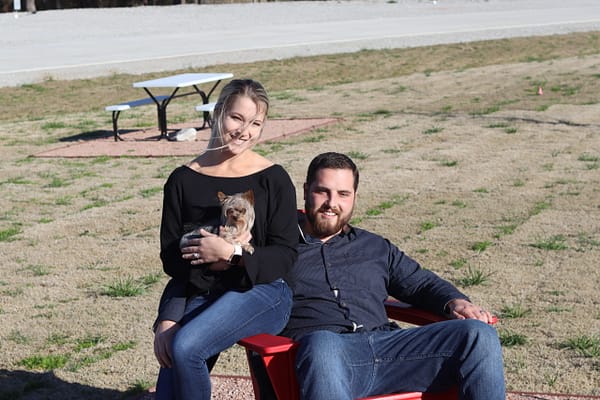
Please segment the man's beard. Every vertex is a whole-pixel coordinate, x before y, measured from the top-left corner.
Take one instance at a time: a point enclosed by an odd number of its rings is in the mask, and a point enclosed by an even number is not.
[[[341,231],[344,226],[347,225],[351,218],[353,210],[343,216],[340,210],[326,208],[314,209],[308,200],[305,205],[306,216],[311,225],[312,230],[314,235],[319,238],[328,237],[336,234]],[[337,219],[334,224],[332,218],[325,219],[319,218],[319,213],[322,211],[329,211],[333,212],[337,215]]]

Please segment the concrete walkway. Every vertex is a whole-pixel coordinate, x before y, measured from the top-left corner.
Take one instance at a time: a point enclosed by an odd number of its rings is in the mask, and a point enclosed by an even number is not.
[[[48,79],[64,79],[85,78],[116,73],[139,73],[232,63],[382,48],[393,48],[511,37],[600,30],[600,0],[413,0],[372,0],[368,1],[298,1],[211,5],[188,5],[101,9],[78,9],[43,11],[36,14],[20,13],[0,14],[0,86],[13,86]]]

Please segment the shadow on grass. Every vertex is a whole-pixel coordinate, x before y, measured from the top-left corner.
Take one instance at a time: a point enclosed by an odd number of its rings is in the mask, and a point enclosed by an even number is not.
[[[108,399],[113,400],[118,399],[131,400],[140,396],[141,392],[122,392],[117,390],[92,387],[77,383],[67,382],[56,377],[52,371],[44,372],[34,372],[19,370],[12,370],[0,369],[0,400],[36,400],[57,399],[66,400],[70,399],[103,400]]]
[[[113,131],[105,130],[96,130],[94,131],[84,132],[71,136],[59,139],[60,142],[66,142],[89,141],[110,138],[114,137]],[[122,135],[130,132],[134,132],[140,130],[132,129],[120,129],[119,132]]]
[[[96,130],[81,133],[59,139],[60,142],[71,142],[92,141],[96,140],[114,138],[114,134],[113,131],[103,130]],[[143,141],[156,141],[160,136],[158,133],[150,131],[144,136],[140,137],[139,133],[144,130],[139,128],[137,129],[119,129],[119,134],[123,139],[127,139],[127,133],[138,133],[135,138],[130,140]],[[178,129],[168,129],[168,135],[171,135],[178,131]],[[196,128],[198,132],[202,131],[201,127]]]

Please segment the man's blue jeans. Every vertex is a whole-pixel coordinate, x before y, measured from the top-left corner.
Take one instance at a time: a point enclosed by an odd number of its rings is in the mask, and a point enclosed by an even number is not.
[[[341,334],[325,331],[316,331],[301,337],[296,359],[296,368],[302,399],[311,400],[348,400],[386,393],[420,391],[442,391],[458,385],[460,400],[505,400],[505,387],[501,347],[495,328],[476,320],[452,320],[416,328]]]
[[[172,347],[173,368],[161,368],[158,378],[156,396],[157,400],[211,399],[211,386],[209,373],[212,366],[210,359],[214,360],[219,353],[235,344],[240,339],[260,333],[277,334],[283,329],[290,315],[292,300],[292,293],[286,282],[280,279],[268,284],[260,284],[245,292],[229,291],[216,299],[204,296],[200,296],[189,301],[186,307],[185,323],[174,336]]]

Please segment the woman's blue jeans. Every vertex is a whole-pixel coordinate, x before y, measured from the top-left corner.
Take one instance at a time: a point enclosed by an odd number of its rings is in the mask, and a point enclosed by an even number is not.
[[[505,400],[505,387],[501,347],[495,328],[476,320],[452,320],[417,328],[340,334],[327,331],[316,331],[301,337],[296,359],[296,367],[302,400],[347,400],[387,393],[421,391],[443,391],[453,386],[458,386],[460,400]]]
[[[210,359],[214,359],[221,352],[233,345],[242,338],[261,333],[277,334],[283,329],[289,318],[292,302],[292,293],[286,282],[280,279],[268,284],[258,284],[246,292],[229,291],[215,299],[205,296],[198,296],[187,303],[185,322],[175,335],[172,344],[173,368],[161,368],[157,383],[156,400],[164,400],[211,399]]]

